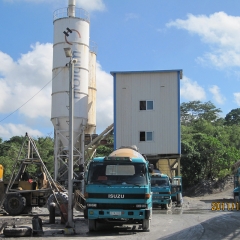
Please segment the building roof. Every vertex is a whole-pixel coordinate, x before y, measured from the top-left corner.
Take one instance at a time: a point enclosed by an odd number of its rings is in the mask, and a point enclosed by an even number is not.
[[[143,73],[161,73],[176,72],[180,72],[180,79],[182,79],[182,69],[174,69],[172,70],[153,70],[137,71],[111,71],[110,73],[111,75],[118,74],[128,74]]]

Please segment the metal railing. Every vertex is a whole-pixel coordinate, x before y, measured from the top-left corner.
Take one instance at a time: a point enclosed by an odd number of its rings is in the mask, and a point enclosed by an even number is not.
[[[98,48],[97,44],[95,43],[97,42],[91,41],[90,42],[90,46],[89,47],[91,52],[95,53],[96,54],[97,54]]]
[[[68,8],[60,8],[62,9],[58,9],[54,11],[53,16],[53,21],[58,20],[56,19],[67,18],[69,17],[68,14]],[[88,12],[81,8],[75,8],[75,17],[78,18],[82,19],[88,22],[90,22],[90,17]]]

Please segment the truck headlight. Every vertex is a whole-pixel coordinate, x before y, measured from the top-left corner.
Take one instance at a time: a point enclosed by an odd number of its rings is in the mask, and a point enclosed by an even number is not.
[[[87,207],[91,207],[96,208],[97,206],[97,204],[95,203],[87,203]]]

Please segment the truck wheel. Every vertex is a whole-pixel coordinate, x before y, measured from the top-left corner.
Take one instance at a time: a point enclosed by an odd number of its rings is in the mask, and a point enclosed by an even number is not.
[[[142,227],[143,231],[150,231],[150,219],[143,219]]]
[[[178,207],[182,207],[183,205],[183,199],[180,199],[182,200],[178,201],[176,206]]]
[[[8,237],[16,237],[27,236],[31,236],[32,232],[32,228],[31,228],[27,226],[21,226],[17,227],[13,226],[14,227],[5,227],[3,231],[3,234]]]
[[[89,232],[96,231],[96,220],[94,219],[90,219],[89,218],[88,223]]]
[[[182,207],[183,205],[184,204],[181,203],[177,204],[177,207]]]
[[[170,210],[172,207],[172,201],[171,199],[169,204],[165,204],[165,209]]]
[[[60,211],[58,206],[56,202],[55,195],[60,205],[63,204],[67,204],[68,202],[68,195],[65,193],[61,192],[57,192],[57,194],[56,192],[54,197],[54,194],[51,194],[47,201],[47,207],[50,213],[50,206],[53,201],[56,204],[55,213],[56,216],[60,216]]]
[[[177,202],[176,206],[178,207],[182,207],[183,203],[183,200],[182,193],[178,193],[177,196]]]
[[[21,214],[25,206],[25,203],[24,199],[21,194],[9,194],[5,200],[4,203],[4,207],[5,211],[9,213],[9,215],[13,215],[13,216]]]

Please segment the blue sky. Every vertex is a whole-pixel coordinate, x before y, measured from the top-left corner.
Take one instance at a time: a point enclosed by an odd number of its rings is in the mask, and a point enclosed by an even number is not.
[[[102,131],[113,122],[113,99],[111,71],[131,71],[183,69],[183,77],[181,81],[181,103],[196,100],[204,102],[211,101],[216,107],[222,109],[222,118],[233,109],[240,108],[240,18],[239,14],[240,4],[239,0],[204,0],[198,1],[186,0],[76,0],[77,7],[85,9],[90,15],[90,41],[94,41],[98,45],[97,58],[97,134]],[[0,136],[4,141],[14,136],[21,136],[27,132],[32,136],[37,137],[54,136],[53,126],[50,120],[51,116],[52,56],[53,28],[53,13],[56,9],[67,7],[69,1],[65,0],[0,0],[1,31],[0,46]]]

